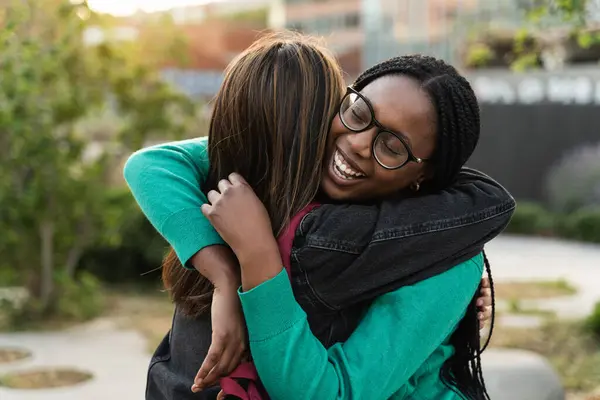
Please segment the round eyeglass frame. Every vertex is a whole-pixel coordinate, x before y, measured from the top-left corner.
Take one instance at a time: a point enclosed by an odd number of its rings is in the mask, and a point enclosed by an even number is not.
[[[387,128],[376,119],[374,109],[369,99],[353,88],[349,86],[340,104],[338,112],[340,119],[344,127],[355,133],[359,133],[364,132],[375,126],[379,129],[373,140],[371,146],[371,151],[375,159],[381,167],[387,170],[395,170],[403,167],[410,162],[414,162],[420,164],[430,160],[428,159],[420,158],[415,156],[405,139],[403,139],[401,135]],[[391,167],[384,165],[379,159],[375,150],[375,144],[379,138],[384,133],[390,134],[397,138],[404,146],[406,148],[408,155],[407,159],[400,166]],[[359,129],[355,129],[349,126],[344,120],[342,111],[342,107],[346,98],[352,94],[356,95],[363,100],[369,109],[371,116],[371,121],[363,128]]]

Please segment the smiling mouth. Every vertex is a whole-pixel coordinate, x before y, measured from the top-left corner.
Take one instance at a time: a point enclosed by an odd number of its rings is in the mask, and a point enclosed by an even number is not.
[[[334,153],[332,162],[333,166],[333,171],[336,176],[340,179],[349,181],[354,180],[364,177],[366,175],[354,169],[353,169],[345,159],[341,152],[336,149]]]

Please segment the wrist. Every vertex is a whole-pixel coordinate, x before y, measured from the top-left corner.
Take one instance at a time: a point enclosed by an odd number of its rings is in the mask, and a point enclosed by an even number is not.
[[[216,287],[239,287],[241,280],[239,266],[233,252],[228,247],[220,245],[216,245],[202,249],[191,258],[190,262],[198,272],[204,276]]]
[[[235,272],[230,270],[220,270],[215,273],[209,278],[207,277],[211,282],[216,290],[230,290],[237,291],[237,290],[241,284],[241,278],[239,268]]]
[[[262,247],[251,252],[248,252],[240,256],[240,261],[242,284],[242,289],[246,292],[275,277],[280,273],[283,267],[279,250],[276,243],[267,247]]]
[[[277,242],[274,238],[268,238],[263,240],[259,243],[247,248],[241,248],[234,251],[240,266],[246,266],[253,265],[257,262],[263,262],[267,260],[272,261],[275,259],[280,263],[281,259]]]

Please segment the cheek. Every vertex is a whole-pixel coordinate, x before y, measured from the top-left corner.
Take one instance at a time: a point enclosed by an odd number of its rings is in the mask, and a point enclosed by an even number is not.
[[[334,142],[338,137],[346,132],[346,130],[341,121],[341,120],[338,113],[333,120],[331,124],[329,136],[330,142]]]
[[[396,170],[386,170],[380,167],[378,168],[376,173],[372,176],[372,184],[379,196],[383,196],[399,192],[409,188],[416,179],[418,172],[413,165],[408,165]]]

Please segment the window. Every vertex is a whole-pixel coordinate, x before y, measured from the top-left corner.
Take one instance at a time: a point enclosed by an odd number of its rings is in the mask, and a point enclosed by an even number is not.
[[[348,28],[354,28],[359,26],[360,24],[360,17],[358,13],[354,13],[356,14],[349,14],[345,16],[345,26]]]

